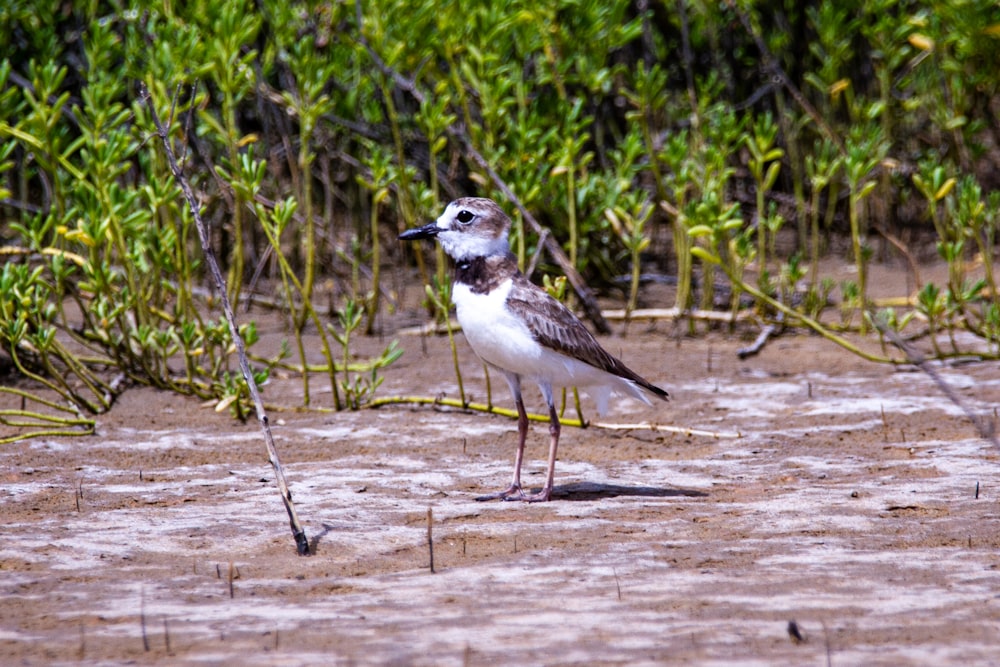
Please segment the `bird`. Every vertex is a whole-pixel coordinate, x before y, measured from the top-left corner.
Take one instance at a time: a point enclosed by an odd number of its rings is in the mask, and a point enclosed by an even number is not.
[[[599,414],[605,414],[611,393],[637,398],[652,406],[651,397],[668,401],[668,393],[637,374],[605,349],[570,309],[529,280],[520,270],[507,240],[512,220],[496,202],[488,198],[466,197],[453,200],[435,221],[403,232],[399,240],[436,239],[454,263],[452,298],[460,326],[471,348],[484,363],[503,374],[514,400],[518,418],[518,442],[512,481],[505,490],[475,498],[482,501],[497,500],[549,501],[552,497],[556,456],[561,432],[552,389],[575,386],[594,398]],[[546,482],[538,493],[525,494],[520,476],[529,424],[522,395],[522,381],[536,382],[548,407],[550,439]]]

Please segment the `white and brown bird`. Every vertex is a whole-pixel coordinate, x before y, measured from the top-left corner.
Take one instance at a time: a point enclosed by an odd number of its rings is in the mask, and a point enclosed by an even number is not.
[[[518,417],[519,438],[512,482],[507,489],[476,500],[503,499],[507,500],[546,501],[551,498],[560,425],[553,398],[553,387],[578,387],[595,399],[599,413],[604,414],[611,393],[634,397],[651,405],[650,396],[666,400],[668,393],[644,379],[602,348],[593,335],[567,307],[528,280],[519,270],[507,240],[512,221],[494,201],[483,198],[462,198],[451,202],[436,221],[400,234],[400,240],[436,238],[455,263],[452,299],[456,306],[458,320],[472,349],[485,363],[503,373],[515,400]],[[550,443],[547,478],[544,487],[536,494],[526,496],[521,487],[520,474],[528,423],[521,390],[522,379],[537,383],[548,406],[550,419]]]

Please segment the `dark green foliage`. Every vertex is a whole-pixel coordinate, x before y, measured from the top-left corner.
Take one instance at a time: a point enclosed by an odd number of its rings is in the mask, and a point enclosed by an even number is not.
[[[474,194],[504,199],[496,183],[468,153],[470,144],[564,247],[579,269],[596,282],[629,274],[629,308],[635,307],[641,263],[678,274],[677,308],[713,307],[714,266],[725,266],[737,310],[746,270],[756,272],[755,294],[787,300],[804,283],[803,314],[817,319],[832,289],[816,267],[829,233],[850,233],[859,280],[844,293],[845,323],[865,329],[873,319],[865,279],[877,236],[894,239],[905,226],[932,230],[953,273],[933,300],[926,285],[916,306],[935,330],[967,328],[997,347],[998,299],[992,264],[998,212],[997,179],[1000,7],[991,0],[952,1],[656,3],[573,1],[494,3],[431,2],[264,2],[6,2],[0,10],[0,238],[6,262],[0,304],[0,347],[38,377],[72,377],[70,398],[87,409],[102,410],[117,389],[105,385],[116,372],[142,382],[223,401],[241,393],[229,370],[229,339],[198,294],[200,252],[177,188],[154,144],[137,83],[144,82],[164,119],[214,230],[213,245],[229,269],[230,295],[237,303],[256,278],[272,284],[290,311],[301,371],[308,369],[300,335],[309,326],[320,333],[335,402],[356,405],[377,387],[344,377],[314,304],[315,291],[332,277],[333,290],[320,300],[353,315],[331,341],[347,343],[351,330],[373,331],[383,307],[380,265],[400,261],[399,249],[378,242],[434,215],[452,197]],[[515,213],[513,245],[524,266],[536,257],[538,242]],[[800,255],[780,257],[775,240],[787,222]],[[988,267],[982,285],[967,281],[967,268],[978,262]],[[433,274],[445,278],[441,254]]]

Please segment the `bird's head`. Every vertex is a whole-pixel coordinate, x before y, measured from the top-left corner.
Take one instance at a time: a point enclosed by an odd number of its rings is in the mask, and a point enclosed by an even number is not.
[[[402,240],[415,240],[427,238],[437,238],[445,252],[456,261],[460,261],[505,254],[509,253],[508,234],[511,224],[510,219],[496,203],[487,198],[462,198],[451,202],[437,220],[421,227],[407,230],[398,237]]]

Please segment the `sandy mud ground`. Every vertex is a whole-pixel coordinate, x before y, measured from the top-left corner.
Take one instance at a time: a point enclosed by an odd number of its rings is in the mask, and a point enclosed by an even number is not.
[[[738,434],[738,438],[564,428],[555,500],[547,504],[477,503],[474,496],[506,486],[511,470],[517,425],[504,417],[425,407],[395,407],[351,413],[272,412],[278,444],[315,556],[297,557],[256,423],[241,425],[191,401],[145,389],[128,390],[91,438],[26,441],[0,449],[0,664],[658,665],[662,664],[857,665],[996,664],[1000,651],[1000,454],[967,419],[921,371],[874,366],[807,334],[776,338],[757,357],[739,361],[734,350],[746,343],[717,333],[677,341],[671,324],[633,324],[628,335],[604,338],[606,346],[672,394],[672,402],[651,408],[632,401],[616,401],[608,421],[657,423]],[[404,337],[405,356],[388,371],[380,395],[457,395],[446,338]],[[1000,369],[994,362],[938,366],[941,375],[972,410],[992,420],[1000,398]],[[537,488],[543,479],[547,429],[534,423],[525,466],[526,483]],[[475,401],[486,399],[482,368],[459,339],[467,390]],[[265,389],[269,402],[296,405],[303,389],[297,380],[278,378]],[[427,509],[433,509],[434,574],[429,569]],[[315,380],[313,403],[330,404],[329,388]],[[501,378],[493,377],[496,404],[511,405]],[[526,396],[534,412],[542,403],[534,388]],[[393,337],[365,342],[373,353]],[[790,637],[789,622],[794,621],[803,641]]]

